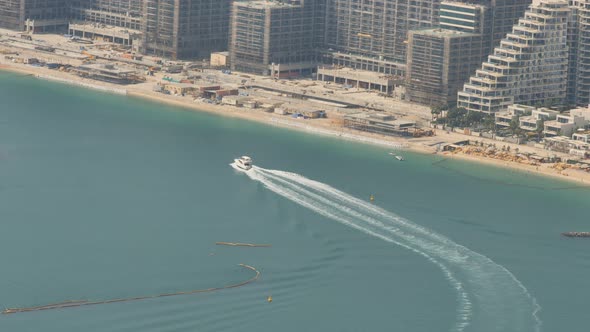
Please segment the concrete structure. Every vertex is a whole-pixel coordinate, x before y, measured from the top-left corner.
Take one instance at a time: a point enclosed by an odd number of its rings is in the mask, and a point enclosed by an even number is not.
[[[69,0],[0,0],[0,28],[6,28],[19,31],[25,30],[29,32],[65,32],[68,24]]]
[[[568,52],[567,41],[567,20],[570,12],[564,0],[539,0],[527,11],[525,15],[494,51],[488,59],[458,94],[458,106],[474,111],[493,113],[503,110],[513,103],[533,105],[552,103],[564,103],[566,95],[566,87]]]
[[[106,63],[97,63],[95,64],[86,64],[70,69],[70,71],[82,77],[87,78],[119,84],[124,84],[137,83],[143,80],[134,69],[129,68],[115,67],[114,65]]]
[[[277,78],[288,78],[311,74],[317,65],[317,50],[321,45],[317,43],[317,35],[322,33],[322,27],[317,24],[320,16],[316,6],[319,0],[290,0],[281,2],[255,1],[237,1],[233,4],[231,18],[231,32],[229,48],[230,52],[230,61],[232,70],[267,75]]]
[[[523,130],[527,131],[534,132],[540,131],[543,127],[544,122],[556,119],[557,115],[559,115],[558,111],[551,110],[544,108],[540,108],[532,111],[530,116],[521,116],[519,119],[519,127]]]
[[[176,59],[209,58],[211,52],[222,51],[227,48],[229,22],[230,0],[201,0],[197,1],[185,0],[143,0],[142,11],[143,22],[142,27],[143,36],[142,53]]]
[[[439,29],[430,29],[418,31],[410,31],[408,35],[408,55],[406,79],[407,94],[406,98],[411,101],[427,105],[451,105],[457,103],[457,93],[469,77],[481,63],[484,56],[482,44],[485,41],[481,34],[470,33],[458,31]]]
[[[576,130],[581,129],[585,129],[590,123],[590,111],[587,107],[573,110],[566,114],[561,114],[557,115],[555,120],[549,121],[544,122],[544,136],[571,136]]]
[[[392,94],[394,87],[394,83],[393,76],[362,70],[357,70],[349,68],[340,68],[329,66],[318,66],[317,78],[319,81],[334,82],[334,83],[347,85],[353,88],[359,89],[374,90],[386,94]]]
[[[570,49],[569,60],[568,83],[568,103],[575,105],[586,105],[590,104],[590,0],[570,0],[570,22],[568,28],[568,44]]]
[[[575,132],[572,136],[572,139],[581,142],[590,144],[590,131],[584,130],[582,131]]]
[[[582,118],[578,117],[568,114],[564,115],[558,115],[555,120],[549,121],[544,122],[544,130],[543,132],[545,136],[571,136],[575,129],[585,125],[587,122]]]
[[[70,20],[79,25],[93,23],[95,27],[108,26],[125,28],[137,31],[141,31],[143,9],[142,11],[143,0],[71,0],[70,15]]]
[[[487,57],[493,48],[510,30],[524,12],[531,0],[515,0],[507,1],[499,0],[462,2],[456,1],[443,1],[440,6],[440,28],[410,31],[408,35],[407,68],[406,80],[407,86],[407,98],[412,101],[428,105],[455,105],[457,101],[457,92],[462,89],[463,85]]]
[[[141,42],[141,31],[123,28],[96,23],[88,23],[80,22],[78,23],[70,23],[68,27],[69,34],[83,38],[99,40],[131,46]]]
[[[229,96],[224,96],[222,99],[222,103],[225,104],[234,106],[239,107],[243,106],[246,103],[251,101],[251,98],[244,96],[237,96],[231,95]]]
[[[344,127],[359,130],[395,136],[411,136],[411,130],[414,130],[416,126],[416,122],[400,119],[396,119],[392,116],[387,114],[362,112],[360,113],[349,114],[344,116]]]
[[[226,52],[215,52],[211,53],[210,58],[210,66],[215,67],[228,67],[230,62],[229,61],[229,52],[224,51]]]
[[[565,153],[579,157],[586,158],[590,158],[590,143],[570,138],[566,136],[557,136],[553,137],[548,137],[544,139],[544,148],[548,150]]]
[[[327,0],[326,15],[326,49],[322,53],[324,62],[339,65],[365,70],[400,76],[404,75],[405,69],[407,32],[413,29],[434,27],[438,22],[438,15],[440,0],[395,0],[373,1],[351,0]]]
[[[24,12],[21,8],[21,0],[0,0],[0,28],[5,28],[15,30],[24,30]]]
[[[457,2],[473,2],[484,5],[492,9],[492,17],[491,42],[491,47],[493,48],[499,46],[502,39],[506,38],[506,34],[512,31],[514,25],[518,24],[519,19],[521,19],[529,6],[537,0],[474,0],[460,0]]]
[[[502,129],[506,129],[510,127],[512,122],[516,120],[518,124],[519,117],[524,116],[531,115],[532,111],[536,109],[532,106],[520,105],[514,104],[516,105],[510,105],[506,111],[499,112],[495,113],[495,124],[497,128]]]
[[[182,95],[189,94],[194,92],[198,89],[195,85],[188,83],[176,83],[173,82],[169,83],[165,83],[163,86],[163,90],[168,91],[170,94],[175,95]]]

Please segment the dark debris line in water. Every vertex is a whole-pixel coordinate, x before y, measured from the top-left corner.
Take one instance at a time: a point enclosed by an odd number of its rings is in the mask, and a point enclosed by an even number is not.
[[[104,304],[123,302],[127,302],[144,300],[156,298],[184,295],[217,291],[244,286],[257,280],[261,273],[254,267],[244,264],[238,264],[242,267],[255,272],[255,276],[245,281],[235,284],[219,287],[204,289],[181,292],[169,293],[156,295],[128,298],[124,298],[98,301],[74,300],[40,306],[16,308],[9,308],[2,311],[2,314],[10,314],[46,310],[61,309],[84,306]]]

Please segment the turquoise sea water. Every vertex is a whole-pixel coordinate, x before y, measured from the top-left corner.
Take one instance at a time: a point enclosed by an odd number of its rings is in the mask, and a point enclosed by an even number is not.
[[[104,300],[223,286],[251,278],[253,273],[238,266],[239,262],[254,266],[263,273],[258,281],[243,287],[216,292],[141,301],[0,316],[0,331],[344,331],[587,331],[587,309],[590,304],[590,240],[561,238],[559,232],[589,230],[590,190],[577,185],[481,165],[404,152],[405,162],[396,161],[382,148],[329,139],[243,121],[187,111],[142,100],[85,90],[0,72],[0,307],[25,307],[71,300]],[[257,166],[249,175],[237,172],[228,165],[237,155],[252,155]],[[271,243],[271,248],[216,247],[216,241]],[[367,202],[372,193],[376,198],[375,205]]]

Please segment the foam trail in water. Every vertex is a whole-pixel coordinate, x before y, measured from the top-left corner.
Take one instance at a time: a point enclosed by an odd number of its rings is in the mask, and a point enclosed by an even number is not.
[[[297,174],[274,170],[267,170],[256,166],[246,173],[252,179],[260,182],[272,191],[322,215],[385,241],[396,244],[419,254],[438,266],[457,292],[459,305],[457,319],[452,331],[464,331],[468,325],[475,331],[540,331],[541,322],[537,315],[540,307],[521,282],[507,269],[488,258],[454,242],[448,238],[411,222],[372,204],[356,198],[320,182],[314,181]],[[472,301],[477,307],[477,314],[474,318]]]

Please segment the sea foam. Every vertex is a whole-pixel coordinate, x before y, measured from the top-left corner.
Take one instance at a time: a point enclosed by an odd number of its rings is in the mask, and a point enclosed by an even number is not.
[[[255,166],[245,173],[252,179],[261,183],[270,190],[286,198],[319,214],[387,242],[392,243],[418,254],[437,266],[456,291],[458,304],[456,321],[450,330],[459,332],[467,329],[477,331],[540,331],[542,323],[538,315],[541,308],[535,299],[521,282],[507,269],[485,256],[456,243],[448,238],[368,202],[361,200],[321,182],[315,181],[294,173],[266,169]]]

